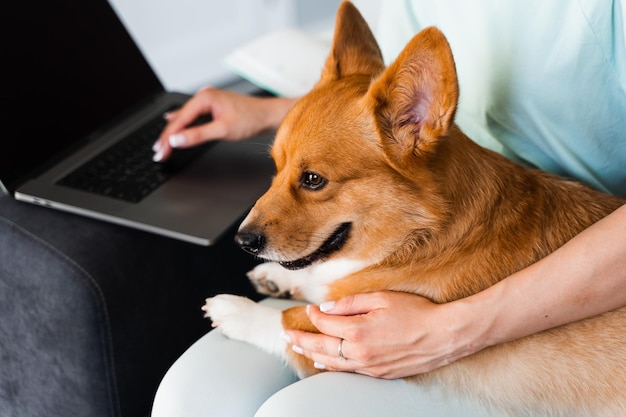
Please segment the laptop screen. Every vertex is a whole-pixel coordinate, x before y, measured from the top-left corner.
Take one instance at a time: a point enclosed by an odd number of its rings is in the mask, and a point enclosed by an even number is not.
[[[21,178],[53,155],[60,154],[103,125],[113,117],[162,91],[163,86],[106,0],[37,0],[12,3],[12,11],[1,18],[3,69],[5,73],[5,84],[1,98],[4,115],[2,147],[0,151],[0,180],[10,191]]]

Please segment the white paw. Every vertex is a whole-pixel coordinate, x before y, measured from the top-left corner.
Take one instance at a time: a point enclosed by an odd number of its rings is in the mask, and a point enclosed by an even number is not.
[[[246,274],[259,293],[269,295],[276,298],[289,298],[317,303],[321,302],[326,299],[328,284],[334,281],[359,270],[366,266],[364,262],[342,259],[338,259],[314,265],[307,268],[296,270],[288,270],[276,262],[268,262],[260,264]]]
[[[222,294],[211,298],[207,298],[202,309],[205,313],[205,317],[211,319],[214,327],[219,327],[226,324],[232,327],[237,326],[239,322],[244,323],[250,315],[256,303],[248,298],[244,297],[227,294]]]
[[[205,313],[205,317],[211,319],[213,327],[218,328],[226,337],[255,345],[271,353],[280,356],[284,355],[285,342],[280,337],[282,330],[282,311],[270,307],[261,305],[245,297],[226,294],[222,294],[207,299],[202,309]]]
[[[247,273],[248,278],[254,286],[257,292],[277,298],[291,298],[294,291],[294,283],[292,278],[293,272],[286,269],[275,262],[266,262],[256,266],[256,267]]]

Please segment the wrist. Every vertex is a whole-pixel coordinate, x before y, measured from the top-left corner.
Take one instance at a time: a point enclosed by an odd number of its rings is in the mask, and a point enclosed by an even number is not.
[[[267,99],[263,99],[263,103],[262,105],[265,111],[265,114],[263,119],[265,123],[264,130],[273,130],[277,129],[289,110],[297,100],[292,98],[271,98]]]
[[[497,336],[496,327],[497,307],[492,298],[482,297],[480,293],[475,295],[451,302],[452,313],[456,319],[456,323],[454,328],[455,338],[461,348],[465,350],[463,356],[470,355],[490,346],[497,344],[499,340]]]

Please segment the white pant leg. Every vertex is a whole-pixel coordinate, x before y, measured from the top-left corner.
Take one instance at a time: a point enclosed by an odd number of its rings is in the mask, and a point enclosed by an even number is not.
[[[452,393],[446,393],[433,386],[424,386],[406,382],[400,379],[394,380],[382,380],[355,374],[326,372],[310,377],[290,385],[275,394],[262,405],[255,417],[315,417],[330,416],[353,417],[501,417],[505,415],[486,411],[468,400],[456,397]]]
[[[471,402],[449,396],[436,389],[408,383],[402,380],[385,380],[345,373],[323,373],[300,381],[281,361],[250,345],[228,339],[217,331],[211,331],[191,346],[169,369],[158,388],[153,405],[152,417],[252,417],[292,417],[349,416],[362,417],[501,417],[493,413],[482,413]],[[293,301],[268,299],[261,302],[281,309],[296,305]]]
[[[196,342],[172,365],[161,382],[153,402],[152,417],[252,417],[263,402],[277,391],[298,380],[296,375],[278,359],[251,345],[226,338],[218,331],[211,331]],[[281,309],[295,305],[292,301],[267,299],[261,302]]]

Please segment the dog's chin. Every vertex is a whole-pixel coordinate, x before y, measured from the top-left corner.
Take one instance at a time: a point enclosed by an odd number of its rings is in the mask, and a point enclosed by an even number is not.
[[[280,265],[289,270],[296,270],[305,268],[312,265],[312,264],[325,261],[330,255],[340,250],[346,243],[349,237],[352,224],[350,222],[346,222],[339,225],[331,235],[316,251],[311,254],[293,261],[285,261],[279,262]]]

